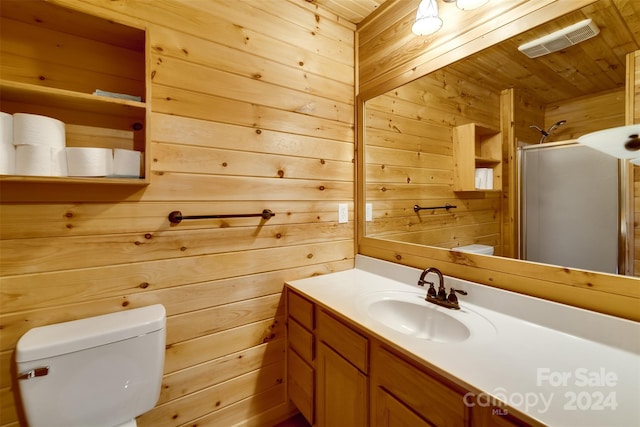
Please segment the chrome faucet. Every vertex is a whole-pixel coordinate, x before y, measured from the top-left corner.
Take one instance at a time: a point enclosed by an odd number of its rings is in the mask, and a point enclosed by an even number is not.
[[[425,298],[426,301],[451,309],[460,309],[456,293],[459,293],[463,295],[467,295],[467,292],[450,288],[450,292],[447,297],[446,289],[444,285],[444,277],[440,270],[434,267],[429,267],[424,270],[419,278],[418,285],[423,287],[426,283],[430,285]],[[435,288],[433,282],[427,281],[425,279],[426,275],[431,272],[433,272],[437,274],[439,281],[438,291]]]

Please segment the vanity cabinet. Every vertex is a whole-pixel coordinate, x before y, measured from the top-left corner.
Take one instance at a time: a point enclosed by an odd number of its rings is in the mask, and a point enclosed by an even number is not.
[[[69,9],[41,0],[28,1],[0,1],[0,29],[2,41],[0,49],[0,96],[3,113],[27,113],[52,117],[65,123],[66,146],[133,149],[142,153],[147,152],[149,106],[146,101],[147,93],[147,45],[145,29],[133,27]],[[139,178],[94,178],[0,175],[1,182],[62,182],[122,184],[148,184],[148,161],[144,161]],[[97,90],[108,92],[111,96],[100,96],[93,93]]]
[[[453,186],[453,191],[502,191],[502,132],[473,122],[464,125],[456,126],[453,130],[453,159],[454,163]],[[492,183],[490,187],[476,188],[476,171],[488,170],[492,177]]]
[[[287,387],[289,399],[293,402],[310,424],[320,427],[346,426],[401,427],[425,427],[429,426],[448,427],[506,427],[540,425],[514,413],[506,408],[486,406],[484,401],[476,403],[472,396],[465,398],[467,390],[404,354],[388,343],[384,343],[364,330],[350,325],[336,313],[315,303],[287,287],[287,312],[288,350]]]

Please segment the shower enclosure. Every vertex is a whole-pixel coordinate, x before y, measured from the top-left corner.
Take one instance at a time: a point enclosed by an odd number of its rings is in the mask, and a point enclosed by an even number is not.
[[[619,274],[621,268],[619,253],[622,222],[620,218],[620,176],[619,163],[617,159],[575,142],[524,145],[518,149],[518,164],[520,187],[520,258],[532,261],[569,267]]]

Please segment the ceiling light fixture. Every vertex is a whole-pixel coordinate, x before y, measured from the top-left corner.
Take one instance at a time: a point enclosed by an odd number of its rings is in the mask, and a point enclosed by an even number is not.
[[[455,2],[458,8],[462,10],[472,10],[480,7],[487,3],[490,0],[443,0],[444,2],[449,3],[453,3]]]
[[[442,27],[443,21],[438,15],[438,8],[436,0],[422,0],[418,7],[414,24],[412,26],[412,32],[417,35],[423,36],[432,34],[438,31]]]
[[[416,18],[412,27],[412,32],[417,35],[422,36],[434,34],[436,32],[442,27],[443,23],[442,19],[438,16],[438,9],[437,0],[421,0],[416,14]],[[458,8],[465,11],[475,9],[487,3],[490,0],[443,0],[444,2],[449,3],[455,2]]]

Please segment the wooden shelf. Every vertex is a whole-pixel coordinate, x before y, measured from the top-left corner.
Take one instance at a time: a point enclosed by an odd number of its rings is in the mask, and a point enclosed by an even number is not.
[[[64,177],[42,176],[1,175],[0,176],[0,183],[34,183],[67,184],[101,184],[118,185],[134,185],[139,186],[144,185],[148,185],[148,182],[142,178],[123,178],[101,177]]]
[[[4,103],[8,102],[30,104],[65,110],[76,110],[93,113],[145,120],[146,103],[77,92],[68,90],[3,80],[0,84],[0,98]]]
[[[502,162],[500,159],[489,158],[481,157],[476,157],[475,160],[476,165],[495,165]]]
[[[454,166],[453,189],[458,192],[478,191],[485,192],[502,191],[502,132],[474,123],[456,126],[453,130],[453,152]],[[475,177],[477,168],[486,168],[491,170],[493,183],[492,188],[476,188],[476,182]]]

